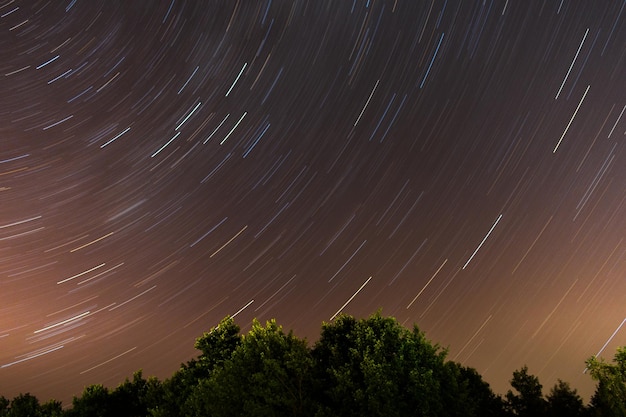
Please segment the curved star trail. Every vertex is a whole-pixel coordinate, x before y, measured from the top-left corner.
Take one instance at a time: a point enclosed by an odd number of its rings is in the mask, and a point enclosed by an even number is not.
[[[512,372],[526,363],[548,388],[560,377],[589,397],[594,383],[583,372],[585,359],[602,348],[607,356],[626,340],[621,324],[626,316],[626,163],[624,151],[626,90],[624,2],[395,1],[164,1],[158,2],[68,1],[46,2],[7,0],[0,5],[0,382],[0,393],[6,396],[28,391],[43,399],[54,397],[67,403],[88,384],[116,385],[138,368],[164,379],[194,354],[193,340],[230,313],[245,327],[254,318],[274,318],[312,343],[323,322],[342,312],[365,317],[380,308],[406,325],[416,322],[430,339],[450,348],[449,357],[476,368],[498,392],[505,392]]]

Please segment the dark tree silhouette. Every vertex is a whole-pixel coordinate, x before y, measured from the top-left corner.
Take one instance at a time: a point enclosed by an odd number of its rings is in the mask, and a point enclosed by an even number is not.
[[[583,417],[586,411],[582,399],[578,394],[576,390],[571,388],[569,384],[559,379],[557,383],[553,387],[547,396],[548,408],[547,416],[552,417]]]
[[[463,366],[459,364],[455,364],[459,369],[459,374],[458,378],[462,381],[467,391],[467,396],[466,415],[473,415],[479,417],[501,417],[505,416],[504,407],[504,403],[501,397],[495,394],[491,389],[488,383],[484,381],[479,373],[475,369]]]
[[[0,396],[0,417],[4,417],[8,413],[10,402],[10,400],[9,400],[3,396]]]
[[[514,371],[512,380],[510,382],[511,386],[518,392],[516,393],[509,390],[506,395],[506,407],[509,412],[516,416],[525,417],[537,417],[544,416],[547,411],[547,402],[543,397],[542,386],[536,376],[529,374],[527,365],[518,370]]]
[[[10,404],[10,408],[7,413],[7,417],[42,417],[39,401],[37,398],[29,393],[20,394],[12,399]]]

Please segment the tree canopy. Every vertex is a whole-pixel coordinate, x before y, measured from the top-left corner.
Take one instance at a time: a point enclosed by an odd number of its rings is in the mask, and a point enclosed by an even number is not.
[[[323,323],[319,339],[310,347],[306,341],[285,330],[273,319],[262,324],[254,319],[250,330],[244,335],[231,317],[227,317],[196,340],[197,357],[185,363],[168,379],[161,381],[153,377],[145,379],[141,370],[113,389],[97,384],[86,387],[81,395],[74,398],[70,407],[63,409],[60,402],[53,400],[43,403],[28,392],[10,400],[0,396],[0,417],[41,417],[236,416],[289,416],[318,417],[331,416],[510,417],[607,417],[626,417],[626,348],[619,348],[612,363],[592,356],[586,363],[592,378],[599,383],[588,407],[569,383],[559,380],[544,397],[542,385],[526,366],[512,372],[511,389],[503,397],[496,395],[476,370],[447,359],[447,351],[429,341],[417,327],[405,328],[392,317],[385,317],[378,312],[362,320],[348,315],[340,315],[330,323]]]
[[[592,357],[587,361],[587,368],[593,379],[598,381],[597,389],[592,398],[590,406],[592,416],[605,416],[626,417],[626,347],[619,347],[614,357],[613,363],[607,363],[602,358]]]

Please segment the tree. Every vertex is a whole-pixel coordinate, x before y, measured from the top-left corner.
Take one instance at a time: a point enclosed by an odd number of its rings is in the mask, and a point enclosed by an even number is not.
[[[192,394],[187,409],[192,409],[192,415],[201,416],[207,415],[216,416],[269,416],[282,415],[301,416],[312,415],[313,407],[309,397],[313,362],[306,341],[298,339],[292,332],[284,333],[274,320],[268,321],[264,327],[255,320],[249,333],[242,338],[229,358],[216,365],[209,379],[201,381]]]
[[[154,378],[145,379],[141,370],[134,373],[132,382],[127,378],[124,383],[120,384],[110,395],[110,400],[112,412],[116,417],[128,417],[143,416],[147,415],[149,410],[158,406],[161,396],[161,382]]]
[[[11,403],[10,408],[7,414],[6,413],[7,417],[40,417],[42,416],[38,398],[28,393],[24,394],[20,394],[12,399]]]
[[[626,347],[619,347],[613,359],[614,364],[606,363],[602,358],[598,359],[595,355],[586,361],[587,367],[593,379],[598,381],[595,393],[592,397],[590,405],[591,415],[597,416],[626,417]]]
[[[319,415],[356,416],[394,416],[413,415],[430,416],[441,415],[443,408],[441,398],[439,376],[444,373],[445,351],[427,341],[422,333],[415,327],[410,331],[401,326],[395,319],[382,317],[379,312],[367,319],[357,320],[350,316],[340,315],[333,323],[324,323],[320,339],[314,347],[312,353],[316,363],[316,398],[320,406]]]
[[[5,417],[7,414],[9,409],[10,401],[6,397],[2,396],[0,396],[0,417]]]
[[[341,314],[332,322],[323,324],[319,340],[310,349],[305,340],[286,332],[272,319],[263,326],[255,319],[250,331],[243,336],[231,317],[226,317],[215,327],[197,339],[194,346],[201,352],[197,357],[185,363],[168,379],[162,383],[156,378],[144,378],[141,370],[112,390],[100,385],[86,386],[81,396],[73,398],[71,409],[63,411],[60,402],[52,400],[42,404],[31,394],[21,394],[10,401],[0,395],[0,417],[90,417],[265,416],[340,417],[349,416],[491,417],[626,417],[626,347],[619,348],[612,363],[593,357],[586,362],[589,373],[598,383],[589,408],[585,408],[578,392],[559,379],[545,398],[538,378],[528,373],[526,366],[512,373],[511,388],[503,398],[495,394],[476,370],[446,359],[446,350],[428,341],[418,328],[406,329],[392,317],[382,317],[380,311],[364,320]]]
[[[214,370],[228,360],[241,342],[240,327],[236,325],[232,317],[226,316],[218,325],[206,332],[195,341],[194,347],[201,352],[199,357],[181,365],[180,369],[162,384],[160,391],[161,398],[158,404],[151,408],[152,417],[173,417],[187,415],[192,412],[187,408],[190,403],[189,398],[196,387],[208,379]]]
[[[111,411],[111,397],[107,388],[100,384],[94,384],[86,387],[80,397],[74,397],[72,403],[72,408],[68,413],[68,417],[107,417],[115,415]]]
[[[52,399],[40,405],[41,415],[43,417],[59,417],[63,416],[62,402]]]
[[[547,409],[547,403],[542,394],[542,386],[536,376],[529,374],[527,366],[525,366],[520,370],[513,371],[513,378],[510,382],[511,386],[517,391],[517,395],[510,390],[506,393],[506,407],[509,412],[516,416],[525,417],[536,417],[545,416]]]
[[[500,417],[505,415],[504,408],[504,403],[501,397],[495,394],[491,389],[488,383],[484,381],[479,373],[475,369],[462,366],[453,362],[448,362],[458,367],[458,374],[457,379],[461,381],[466,393],[467,400],[463,407],[466,416],[489,417]]]
[[[209,371],[229,359],[241,342],[240,327],[236,325],[232,317],[227,316],[214,328],[204,334],[196,340],[194,347],[202,352],[198,359],[202,367]]]
[[[572,389],[568,383],[559,379],[557,383],[553,387],[547,396],[548,410],[547,415],[550,417],[560,417],[564,416],[571,417],[584,416],[585,410],[582,399],[578,394],[576,389]]]

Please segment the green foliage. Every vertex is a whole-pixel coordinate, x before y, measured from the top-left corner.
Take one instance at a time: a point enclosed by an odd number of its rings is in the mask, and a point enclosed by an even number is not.
[[[198,359],[202,367],[209,371],[220,365],[225,361],[229,359],[241,342],[242,337],[239,333],[241,328],[234,323],[233,318],[227,316],[216,327],[205,333],[201,337],[196,340],[194,347],[202,352]]]
[[[180,369],[162,384],[160,394],[160,401],[150,409],[151,415],[155,417],[168,417],[185,416],[195,412],[188,407],[192,407],[194,402],[189,398],[199,385],[206,385],[213,371],[222,367],[241,343],[242,337],[239,333],[240,327],[234,323],[233,319],[227,316],[215,327],[206,332],[196,340],[194,347],[202,352],[197,358],[181,365]]]
[[[613,364],[607,363],[602,359],[591,357],[586,363],[592,378],[598,382],[596,390],[591,400],[590,409],[592,416],[597,416],[626,417],[626,347],[618,348],[613,360]]]
[[[28,393],[24,394],[20,394],[11,401],[10,408],[5,416],[10,417],[42,417],[40,406],[38,399],[34,396]]]
[[[332,322],[323,324],[319,340],[310,349],[306,341],[286,332],[272,319],[263,326],[254,319],[250,332],[243,335],[230,316],[196,340],[195,345],[201,354],[184,364],[169,378],[162,382],[155,378],[145,379],[141,370],[112,390],[98,384],[86,387],[81,396],[74,397],[71,409],[63,410],[60,402],[52,400],[42,404],[31,394],[20,394],[11,401],[0,395],[0,417],[96,417],[259,416],[348,417],[352,416],[487,417],[626,417],[626,347],[619,348],[612,363],[593,357],[587,361],[588,372],[599,384],[588,408],[576,391],[560,379],[545,398],[538,378],[528,373],[527,366],[515,371],[504,399],[494,393],[476,370],[446,359],[446,351],[431,343],[417,327],[408,330],[391,317],[384,317],[378,312],[364,320],[341,314]]]
[[[261,416],[286,415],[299,416],[311,415],[312,404],[308,396],[310,392],[310,379],[313,362],[305,342],[297,338],[291,332],[286,335],[274,320],[267,322],[265,327],[255,320],[249,333],[241,339],[228,359],[223,362],[223,367],[216,369],[209,379],[201,382],[194,391],[188,403],[188,409],[196,416],[208,415],[215,416],[244,416],[248,415]]]
[[[72,408],[68,415],[70,417],[106,417],[113,416],[114,405],[111,400],[111,397],[107,388],[100,384],[94,384],[86,387],[80,397],[74,397],[72,403]]]
[[[64,415],[61,402],[52,399],[41,405],[40,409],[42,417],[60,417]]]
[[[442,408],[439,376],[443,375],[445,352],[430,344],[415,326],[412,331],[403,328],[394,318],[384,318],[378,313],[366,319],[358,321],[352,317],[341,315],[332,323],[324,323],[320,340],[316,343],[312,353],[316,361],[317,400],[320,405],[320,415],[364,416],[438,415]]]
[[[19,394],[10,401],[4,397],[0,396],[0,417],[59,417],[63,415],[62,407],[60,401],[50,400],[42,405],[37,398],[29,393],[24,394]]]

